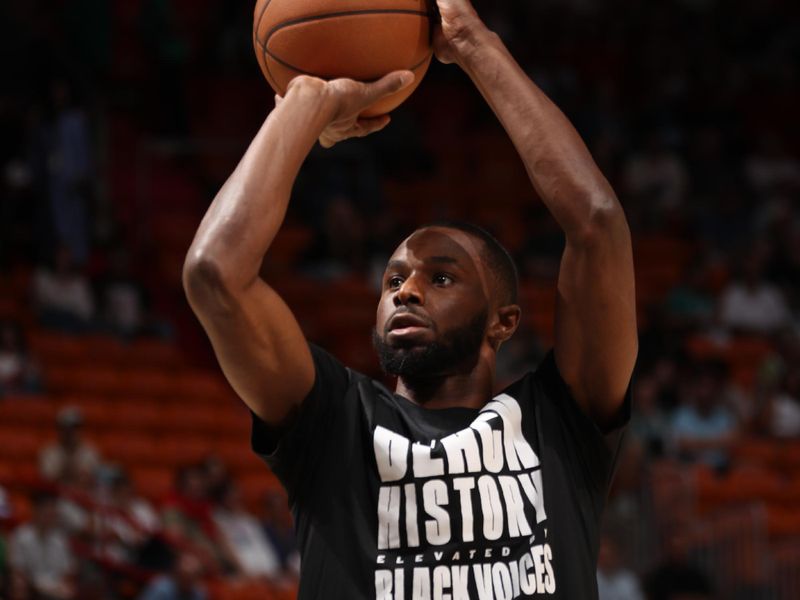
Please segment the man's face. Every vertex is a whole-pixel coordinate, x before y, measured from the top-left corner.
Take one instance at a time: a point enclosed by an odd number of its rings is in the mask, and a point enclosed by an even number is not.
[[[399,246],[388,262],[384,275],[373,340],[383,368],[387,373],[418,381],[458,372],[467,372],[474,367],[485,335],[489,309],[490,288],[487,275],[481,261],[481,242],[466,233],[448,228],[430,227],[416,232]]]

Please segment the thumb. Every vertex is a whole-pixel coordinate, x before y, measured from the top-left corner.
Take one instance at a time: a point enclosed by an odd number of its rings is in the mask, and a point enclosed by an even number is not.
[[[413,72],[408,70],[402,70],[400,71],[395,71],[386,75],[374,82],[366,84],[366,96],[369,102],[373,102],[383,97],[397,92],[408,86],[414,81],[415,77]]]

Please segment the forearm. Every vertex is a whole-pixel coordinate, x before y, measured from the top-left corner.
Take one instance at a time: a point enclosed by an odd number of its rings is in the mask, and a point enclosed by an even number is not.
[[[208,210],[198,230],[187,258],[187,270],[195,272],[200,278],[212,270],[214,277],[224,277],[227,286],[246,286],[257,278],[263,260],[284,219],[293,185],[301,165],[330,119],[331,106],[319,89],[312,85],[294,86],[277,108],[270,113],[237,167],[218,193]]]
[[[482,26],[477,26],[462,42],[459,63],[473,81],[497,116],[510,137],[523,161],[533,185],[541,198],[569,238],[584,233],[595,217],[618,211],[619,205],[612,189],[596,165],[583,141],[564,114],[530,79],[517,63],[497,36]]]

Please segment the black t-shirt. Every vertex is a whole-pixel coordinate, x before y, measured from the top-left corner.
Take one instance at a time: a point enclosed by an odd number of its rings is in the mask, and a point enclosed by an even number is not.
[[[599,542],[599,525],[621,437],[620,430],[605,436],[571,398],[550,352],[536,371],[525,376],[478,410],[465,408],[427,409],[393,393],[380,383],[347,368],[323,350],[312,346],[316,375],[315,384],[288,428],[278,431],[254,417],[252,447],[268,463],[287,490],[294,515],[301,557],[300,600],[445,600],[533,598],[597,599],[595,572]],[[630,404],[629,394],[620,422],[627,420]]]

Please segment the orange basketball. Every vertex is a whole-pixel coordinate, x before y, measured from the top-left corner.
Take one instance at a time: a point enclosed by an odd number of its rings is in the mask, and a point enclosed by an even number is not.
[[[428,0],[257,0],[254,15],[253,41],[258,62],[269,83],[278,94],[283,95],[289,82],[298,75],[305,74],[327,79],[346,77],[362,81],[373,81],[394,70],[406,69],[414,72],[416,77],[412,85],[374,104],[364,112],[363,116],[374,116],[390,112],[405,100],[420,82],[428,68],[432,56],[431,41],[431,13]]]

